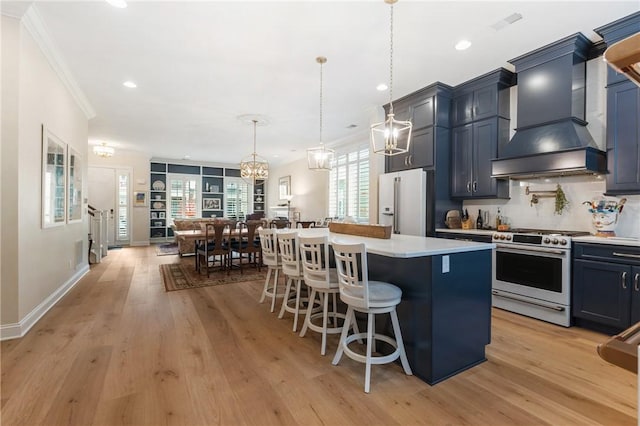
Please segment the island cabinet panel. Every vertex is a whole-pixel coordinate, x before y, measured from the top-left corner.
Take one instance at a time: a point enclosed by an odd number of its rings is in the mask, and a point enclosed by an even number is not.
[[[607,88],[607,147],[608,173],[606,177],[607,194],[640,194],[640,88],[628,80],[627,82],[616,84]]]
[[[476,251],[414,258],[395,258],[368,253],[369,279],[391,282],[403,290],[402,301],[397,309],[408,359],[414,374],[429,384],[435,384],[484,361],[485,357],[485,346],[490,343],[491,309],[491,250]],[[381,317],[377,324],[379,331],[392,334],[390,319],[383,321]],[[450,272],[443,272],[443,266],[448,261]]]

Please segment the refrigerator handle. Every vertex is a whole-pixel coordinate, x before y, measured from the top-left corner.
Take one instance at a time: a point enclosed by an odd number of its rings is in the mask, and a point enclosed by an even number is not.
[[[399,198],[401,178],[399,177],[394,177],[393,196],[394,215],[393,220],[393,232],[397,234],[401,233],[400,232],[399,227]]]

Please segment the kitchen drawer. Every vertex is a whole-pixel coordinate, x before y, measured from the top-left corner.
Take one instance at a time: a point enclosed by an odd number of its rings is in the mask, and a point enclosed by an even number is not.
[[[616,263],[621,263],[629,265],[640,265],[640,249],[626,246],[621,246],[597,244],[574,243],[574,258],[606,261]]]

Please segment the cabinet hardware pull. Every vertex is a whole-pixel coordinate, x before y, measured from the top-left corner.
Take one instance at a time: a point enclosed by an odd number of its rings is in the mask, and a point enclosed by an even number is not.
[[[634,289],[636,292],[640,292],[640,273],[636,273],[634,277]]]
[[[472,192],[471,189],[471,184],[470,180],[467,184],[467,192]]]
[[[613,256],[622,257],[626,257],[631,258],[640,259],[640,255],[634,254],[623,253],[613,252]]]
[[[622,288],[627,290],[626,281],[627,272],[623,272],[621,276]]]
[[[407,158],[405,155],[404,161],[404,165],[407,166],[408,166],[407,162]]]
[[[473,192],[477,192],[477,181],[474,181],[473,184]]]

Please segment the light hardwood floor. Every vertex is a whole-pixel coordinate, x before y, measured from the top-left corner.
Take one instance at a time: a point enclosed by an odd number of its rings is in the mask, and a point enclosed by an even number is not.
[[[90,273],[23,338],[1,343],[2,382],[0,401],[2,425],[161,425],[268,425],[272,424],[337,425],[479,424],[496,425],[544,424],[557,425],[636,425],[637,376],[600,360],[595,349],[607,336],[574,327],[567,329],[498,310],[493,311],[492,342],[487,348],[488,361],[433,387],[414,377],[405,376],[398,364],[373,366],[371,395],[363,392],[364,366],[345,357],[337,367],[330,364],[338,337],[333,335],[328,344],[328,356],[319,354],[320,338],[315,332],[301,338],[291,331],[291,315],[279,321],[266,304],[258,304],[263,282],[249,282],[165,293],[157,265],[176,261],[176,256],[156,256],[154,247],[112,250],[102,264],[92,266]]]

